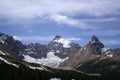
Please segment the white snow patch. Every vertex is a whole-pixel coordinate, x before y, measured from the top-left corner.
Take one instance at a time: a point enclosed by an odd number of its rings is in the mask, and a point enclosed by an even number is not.
[[[30,68],[36,70],[34,69],[42,70],[44,69],[39,67],[27,66]]]
[[[34,54],[36,52],[30,51],[26,53],[30,54]]]
[[[9,62],[3,58],[1,56],[0,59],[1,60],[10,65],[14,66],[18,68],[19,66],[13,63]]]
[[[62,60],[60,58],[54,55],[54,52],[48,52],[46,60],[47,59],[51,59],[58,60]]]
[[[0,36],[0,41],[3,45],[5,43],[5,39],[6,39],[5,35],[1,35],[3,36]]]
[[[86,47],[84,47],[84,50],[86,50]]]
[[[58,51],[57,49],[56,53],[60,53],[59,49]]]
[[[4,52],[0,51],[0,54],[5,55],[6,55]]]
[[[103,47],[101,50],[102,53],[106,52],[109,48]]]
[[[109,57],[113,57],[113,54],[108,54],[110,55],[106,55]]]
[[[22,60],[33,63],[37,62],[37,60],[35,58],[31,57],[28,55],[23,55],[24,57],[24,59]]]
[[[4,40],[1,39],[0,41],[3,45],[5,43]]]
[[[51,52],[54,52],[54,50],[51,50]]]
[[[104,54],[107,55],[108,55],[112,53],[111,51],[108,51]]]
[[[52,78],[49,80],[62,80],[59,78]]]
[[[68,60],[68,57],[63,59],[61,59],[53,54],[55,53],[53,52],[48,52],[47,57],[45,58],[40,59],[36,59],[32,57],[31,57],[28,55],[24,55],[23,54],[24,58],[23,60],[31,63],[35,63],[45,65],[51,67],[58,67],[60,63],[66,60],[67,58]]]
[[[29,49],[25,49],[25,51],[30,51],[32,49],[27,48]]]
[[[62,43],[64,48],[70,48],[71,46],[70,45],[71,41],[63,39],[64,38],[61,38],[57,40],[54,40],[54,42]]]

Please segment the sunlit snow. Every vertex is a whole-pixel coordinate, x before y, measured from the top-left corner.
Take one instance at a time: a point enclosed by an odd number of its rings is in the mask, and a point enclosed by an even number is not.
[[[108,54],[110,55],[106,55],[109,57],[113,57],[113,54]]]
[[[27,66],[30,68],[36,70],[34,69],[42,70],[44,69],[39,67]]]
[[[64,60],[68,59],[68,57],[63,59],[61,59],[53,54],[55,53],[53,52],[48,52],[47,57],[45,58],[37,59],[32,57],[28,55],[24,55],[23,54],[24,58],[23,60],[31,63],[36,63],[45,65],[51,67],[58,67],[60,63],[61,62],[66,61]]]
[[[109,48],[104,47],[101,49],[101,53],[102,53],[106,52]]]
[[[62,43],[64,48],[70,48],[71,46],[70,45],[71,41],[63,39],[64,38],[61,38],[57,40],[54,40],[54,42]]]
[[[3,58],[1,56],[0,59],[1,60],[10,65],[14,66],[18,68],[19,66],[13,63],[9,62]]]
[[[0,54],[5,55],[7,55],[1,51],[0,50]]]
[[[0,37],[0,41],[3,45],[5,43],[5,39],[6,39],[5,35],[3,35]]]

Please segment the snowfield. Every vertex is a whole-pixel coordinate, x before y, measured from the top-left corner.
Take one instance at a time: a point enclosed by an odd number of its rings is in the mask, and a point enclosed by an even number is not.
[[[64,38],[61,38],[57,40],[54,40],[54,42],[62,43],[64,48],[70,48],[71,46],[70,45],[71,41],[63,39]]]
[[[45,58],[37,59],[32,57],[28,55],[24,55],[23,54],[24,58],[23,60],[31,63],[35,63],[45,65],[51,67],[58,67],[60,63],[66,60],[67,58],[68,60],[68,57],[63,59],[61,59],[53,54],[55,53],[53,52],[48,52],[47,57]]]

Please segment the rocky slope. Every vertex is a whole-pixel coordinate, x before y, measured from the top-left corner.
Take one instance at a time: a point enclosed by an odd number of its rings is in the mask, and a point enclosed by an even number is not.
[[[58,56],[58,57],[63,59],[64,58],[68,57],[69,55],[74,53],[81,48],[79,45],[80,44],[76,44],[68,40],[64,39],[60,36],[56,36],[47,46],[49,47],[49,51],[51,51],[55,52],[55,55]]]
[[[91,57],[88,59],[88,60],[79,65],[77,65],[75,69],[85,72],[90,73],[96,73],[99,74],[97,73],[104,75],[101,77],[104,77],[104,80],[119,80],[120,78],[119,73],[120,75],[120,59],[119,58],[111,57],[96,55]]]
[[[52,80],[56,79],[61,80],[73,80],[71,79],[80,80],[120,80],[119,73],[120,75],[120,49],[110,49],[105,47],[103,43],[102,44],[96,36],[92,36],[91,40],[83,47],[81,48],[79,45],[72,42],[68,40],[64,39],[60,36],[56,36],[48,45],[43,45],[39,43],[32,43],[27,45],[23,45],[20,41],[14,40],[12,36],[6,35],[2,33],[0,33],[0,80],[24,80],[24,79],[28,80],[33,80],[33,79],[37,80],[41,79],[42,80]],[[61,69],[50,68],[51,67],[63,68]],[[44,66],[42,65],[48,65],[46,66]],[[37,64],[34,63],[39,63]],[[51,66],[49,67],[46,67],[49,66]]]
[[[93,56],[98,55],[105,56],[109,57],[120,58],[120,49],[110,49],[105,47],[103,43],[102,44],[96,36],[92,36],[91,40],[83,47],[80,49],[75,53],[70,55],[68,60],[67,60],[62,63],[61,63],[59,67],[66,68],[73,68],[80,64],[84,62]]]
[[[120,48],[116,48],[118,49],[110,49],[106,50],[103,54],[110,57],[120,58]]]
[[[23,57],[21,52],[24,51],[25,46],[19,41],[17,40],[13,40],[15,39],[11,36],[7,35],[3,33],[0,33],[0,50],[7,51],[5,52],[10,52],[10,55],[14,56],[18,58],[21,58],[22,60]]]
[[[69,55],[74,53],[81,48],[79,45],[72,42],[68,40],[64,39],[60,36],[56,36],[48,45],[43,45],[39,43],[31,43],[27,45],[23,45],[20,41],[16,40],[13,40],[15,39],[11,36],[1,33],[0,34],[0,46],[3,47],[4,47],[4,52],[6,48],[8,50],[9,50],[12,56],[16,57],[28,62],[41,64],[46,65],[52,67],[56,67],[62,62],[67,59]]]
[[[0,80],[35,80],[33,79],[38,80],[74,80],[72,79],[79,80],[99,80],[101,75],[97,74],[90,74],[84,73],[80,71],[72,70],[68,70],[56,69],[41,65],[32,63],[25,62],[19,59],[15,58],[12,57],[5,53],[1,51],[0,54]]]
[[[84,62],[85,61],[90,57],[94,55],[102,55],[104,51],[105,52],[106,51],[102,49],[105,49],[105,46],[100,42],[96,36],[92,36],[91,41],[89,41],[87,45],[86,45],[80,49],[75,53],[71,55],[70,55],[69,59],[60,64],[60,67],[69,68],[73,68],[79,64],[80,62]]]

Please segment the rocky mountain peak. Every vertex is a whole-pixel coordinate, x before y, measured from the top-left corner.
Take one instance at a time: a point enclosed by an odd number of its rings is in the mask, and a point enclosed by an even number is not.
[[[101,52],[102,48],[104,48],[105,47],[103,43],[100,42],[98,38],[94,35],[93,35],[90,42],[84,47],[87,47],[89,52],[89,50],[90,50],[89,54],[91,52],[93,54],[100,54],[98,55],[102,54],[102,50]]]
[[[102,55],[102,50],[104,47],[104,45],[100,42],[96,36],[92,36],[91,40],[83,47],[77,51],[75,51],[77,52],[69,56],[69,59],[64,62],[60,64],[60,67],[64,67],[67,68],[65,67],[69,68],[73,68],[78,64],[81,62],[83,62],[87,60],[89,58],[96,55]]]
[[[91,41],[86,45],[91,45],[89,46],[95,49],[97,48],[98,49],[104,48],[105,47],[103,43],[100,42],[98,38],[94,35],[93,35],[91,39]]]
[[[13,52],[10,54],[18,58],[23,58],[21,55],[21,51],[23,51],[24,45],[19,41],[14,39],[13,37],[0,32],[0,46],[3,46],[5,48],[3,49],[8,49],[9,52]]]
[[[97,37],[94,35],[93,35],[91,39],[91,41],[99,41]]]
[[[94,35],[91,37],[91,41],[89,41],[93,44],[94,43],[100,43],[99,39]]]
[[[55,37],[53,40],[58,40],[62,38],[62,37],[58,35],[56,36]]]

